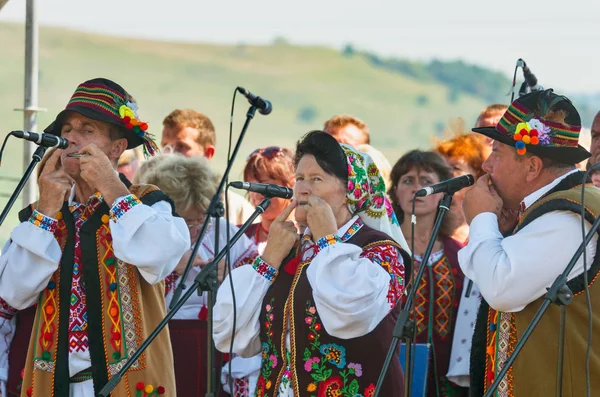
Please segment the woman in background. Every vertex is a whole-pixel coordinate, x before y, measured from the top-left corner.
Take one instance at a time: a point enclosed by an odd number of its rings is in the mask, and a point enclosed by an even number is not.
[[[487,150],[482,140],[473,133],[467,134],[459,134],[450,139],[438,142],[434,150],[443,157],[451,168],[452,177],[456,177],[468,174],[473,175],[475,181],[485,173],[482,168],[482,164],[486,159]],[[452,237],[457,240],[466,244],[468,237],[468,232],[469,228],[465,220],[462,208],[462,204],[464,196],[469,189],[469,187],[459,191],[454,194],[452,206],[451,210],[453,219],[456,223],[454,232]]]
[[[166,301],[169,306],[176,287],[180,280],[206,217],[205,212],[217,189],[216,177],[209,167],[207,159],[203,157],[195,157],[187,158],[178,154],[172,154],[155,157],[142,164],[136,176],[136,181],[157,186],[174,201],[176,211],[186,222],[190,231],[192,247],[181,259],[174,271],[166,280]],[[193,396],[204,395],[206,391],[206,347],[207,293],[200,295],[193,294],[186,303],[182,306],[169,323],[174,356],[176,379],[178,394],[184,396]],[[188,288],[205,265],[217,255],[215,248],[215,220],[211,219],[185,282]],[[243,235],[230,250],[231,268],[253,263],[258,254],[254,243]],[[222,250],[227,245],[227,220],[221,217],[220,221],[218,249]],[[232,362],[233,372],[239,376],[234,383],[247,384],[251,381],[247,377],[251,371],[246,373],[235,367]],[[223,259],[219,264],[218,279],[222,281],[226,267]],[[232,237],[238,229],[231,224],[229,233]]]
[[[264,148],[256,149],[247,157],[243,175],[245,182],[251,182],[280,185],[290,188],[294,187],[295,179],[293,163],[293,155],[291,150],[274,146]],[[261,216],[261,222],[251,225],[246,231],[246,235],[254,241],[258,248],[259,254],[263,252],[267,239],[271,224],[277,216],[289,203],[289,201],[281,198],[272,198],[269,206]],[[264,198],[260,193],[249,192],[249,200],[255,208]]]
[[[447,213],[435,242],[422,279],[418,286],[414,301],[414,308],[411,314],[416,326],[416,343],[431,343],[427,388],[429,397],[460,396],[467,396],[469,391],[450,382],[446,375],[448,370],[456,316],[464,276],[458,264],[457,253],[462,245],[450,237],[453,232],[451,216]],[[391,173],[392,186],[389,193],[403,233],[410,242],[412,236],[411,223],[412,201],[415,193],[421,189],[451,178],[452,174],[444,159],[436,153],[413,150],[402,156],[394,166]],[[432,232],[442,194],[416,198],[415,213],[417,219],[414,237],[414,263],[412,277],[416,276]]]

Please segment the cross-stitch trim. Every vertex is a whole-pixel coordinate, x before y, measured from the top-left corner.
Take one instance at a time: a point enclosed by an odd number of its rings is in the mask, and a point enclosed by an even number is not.
[[[278,274],[278,270],[277,270],[264,261],[259,255],[254,262],[253,267],[254,270],[269,281],[272,282],[274,281]]]
[[[125,196],[116,202],[111,209],[110,212],[111,219],[116,222],[129,210],[137,205],[141,204],[141,201],[137,197],[132,194]]]
[[[321,237],[315,244],[315,254],[319,253],[319,252],[325,248],[333,245],[337,243],[342,241],[339,236],[331,234]]]
[[[29,222],[38,227],[42,229],[50,232],[54,234],[57,228],[58,221],[55,219],[42,214],[35,209],[29,219]]]

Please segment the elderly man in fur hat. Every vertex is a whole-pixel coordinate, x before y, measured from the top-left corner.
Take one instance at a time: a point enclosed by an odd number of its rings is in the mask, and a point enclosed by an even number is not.
[[[477,319],[471,358],[471,392],[473,396],[482,396],[491,386],[540,306],[548,289],[564,270],[582,241],[581,201],[583,173],[574,166],[591,155],[577,143],[581,124],[578,112],[567,98],[546,90],[527,94],[514,101],[496,126],[472,129],[494,140],[492,153],[482,167],[487,172],[465,196],[463,208],[470,227],[468,245],[459,252],[459,262],[466,276],[476,283],[484,299]],[[588,314],[584,289],[589,288],[592,302],[600,299],[600,287],[593,283],[600,273],[597,232],[586,248],[587,265],[581,256],[568,276],[568,284],[575,297],[567,309],[564,366],[562,378],[562,396],[579,397],[586,395],[586,352],[588,336]],[[559,306],[551,305],[493,396],[539,397],[556,394],[560,312]],[[585,218],[583,222],[587,233],[600,211],[600,190],[587,182],[585,189]],[[591,352],[590,369],[592,394],[600,390],[600,348],[594,343]],[[503,218],[503,208],[519,210],[516,225]],[[594,312],[591,319],[594,334],[600,333],[600,315]],[[583,272],[587,272],[587,285]]]
[[[138,115],[136,102],[122,87],[109,80],[100,78],[80,83],[65,109],[45,131],[69,139],[69,148],[50,153],[39,177],[39,201],[19,213],[21,222],[13,231],[0,259],[0,296],[15,309],[23,309],[38,303],[25,366],[21,396],[92,397],[113,377],[166,314],[163,279],[170,274],[190,244],[189,232],[183,219],[174,216],[171,200],[154,186],[132,184],[116,171],[119,156],[126,150],[142,145],[146,154],[153,154],[157,147]],[[113,392],[112,396],[176,396],[172,353],[168,334],[166,330],[151,344]]]

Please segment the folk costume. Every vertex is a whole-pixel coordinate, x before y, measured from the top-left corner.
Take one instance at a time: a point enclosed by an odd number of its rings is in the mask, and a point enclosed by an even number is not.
[[[194,294],[188,300],[178,311],[169,323],[175,366],[175,373],[178,393],[182,396],[204,396],[206,392],[206,352],[207,330],[207,293],[200,295]],[[231,249],[230,254],[232,269],[244,265],[251,265],[258,255],[256,247],[249,238],[242,236]],[[208,262],[218,254],[215,250],[215,233],[214,220],[211,219],[197,253],[203,260]],[[167,307],[171,302],[174,291],[181,279],[177,274],[173,272],[166,280],[167,287],[166,292]],[[226,220],[221,218],[219,230],[219,249],[222,250],[227,245]],[[193,266],[191,269],[185,282],[188,287],[193,283],[201,268]],[[240,389],[251,387],[245,373],[236,380]],[[238,230],[237,226],[230,225],[230,236],[234,235]],[[229,388],[224,380],[223,389]],[[220,356],[216,358],[220,362]],[[255,378],[253,384],[257,384]]]
[[[427,395],[432,397],[437,396],[468,396],[468,390],[453,383],[446,377],[449,367],[455,326],[464,276],[458,264],[457,253],[463,245],[450,238],[442,238],[443,248],[431,254],[422,278],[415,295],[415,303],[411,318],[415,321],[416,331],[415,343],[427,343],[431,345],[427,386]],[[415,256],[415,264],[413,268],[413,280],[417,274],[423,257]]]
[[[349,146],[341,145],[347,159],[348,177],[347,203],[353,217],[333,235],[313,241],[310,230],[306,229],[300,243],[282,264],[279,272],[258,257],[253,266],[243,266],[232,272],[237,308],[237,319],[233,318],[233,301],[228,279],[220,287],[215,308],[214,337],[218,350],[228,351],[236,320],[233,351],[245,357],[262,353],[262,364],[256,396],[304,396],[339,395],[344,396],[369,395],[373,392],[388,349],[398,312],[397,303],[404,289],[404,266],[409,257],[403,248],[406,244],[391,206],[385,195],[385,186],[378,169],[367,155],[360,154]],[[403,396],[403,377],[397,353],[386,377],[382,393],[386,396]]]
[[[567,171],[547,185],[526,196],[521,203],[521,213],[515,229],[506,238],[500,233],[495,213],[481,213],[474,218],[470,226],[470,239],[468,245],[459,252],[459,260],[464,273],[476,283],[484,299],[477,318],[471,358],[471,384],[473,396],[480,396],[489,388],[543,301],[547,289],[564,270],[582,241],[581,219],[582,173],[576,170]],[[513,102],[496,127],[473,129],[475,131],[517,148],[519,154],[532,153],[568,164],[576,164],[591,155],[577,143],[581,124],[579,114],[568,99],[546,90],[525,95]],[[555,395],[560,309],[555,305],[551,305],[497,390],[495,396],[537,397]],[[567,306],[567,321],[565,335],[565,354],[562,395],[572,397],[586,395],[585,378],[585,364],[588,327],[588,315],[586,306],[583,255],[568,276],[568,285],[574,294],[573,302]],[[600,295],[600,290],[595,284],[600,268],[600,258],[597,254],[599,240],[596,234],[586,248],[588,286],[592,301],[596,301]],[[600,212],[600,191],[588,182],[585,186],[585,234]],[[590,374],[600,373],[600,349],[591,345]],[[591,320],[594,334],[600,333],[600,316],[593,314]],[[600,388],[600,379],[593,374],[590,379],[592,393]],[[546,119],[549,113],[564,115],[564,122]]]
[[[75,203],[75,189],[54,219],[37,212],[34,204],[19,213],[21,224],[14,229],[0,259],[0,296],[14,308],[23,309],[38,303],[25,367],[21,396],[45,397],[52,396],[90,397],[96,395],[109,379],[116,374],[136,349],[166,314],[163,279],[170,274],[189,245],[189,232],[183,219],[174,216],[171,200],[153,185],[133,185],[121,177],[131,193],[107,204],[98,191],[85,203]],[[59,135],[66,111],[73,111],[95,120],[114,124],[122,130],[130,148],[143,144],[145,152],[150,156],[157,148],[147,130],[147,125],[139,120],[136,103],[123,88],[110,80],[94,79],[79,85],[65,109],[45,131]],[[176,396],[169,332],[165,329],[134,364],[114,391],[112,396]]]

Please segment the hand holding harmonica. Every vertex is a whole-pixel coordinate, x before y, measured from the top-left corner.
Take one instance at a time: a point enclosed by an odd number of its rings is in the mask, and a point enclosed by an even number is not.
[[[115,170],[117,164],[112,164],[108,156],[99,148],[94,143],[81,148],[78,152],[80,167],[80,176],[87,184],[102,194],[109,207],[117,197],[129,195],[129,191],[119,178],[118,174]]]

